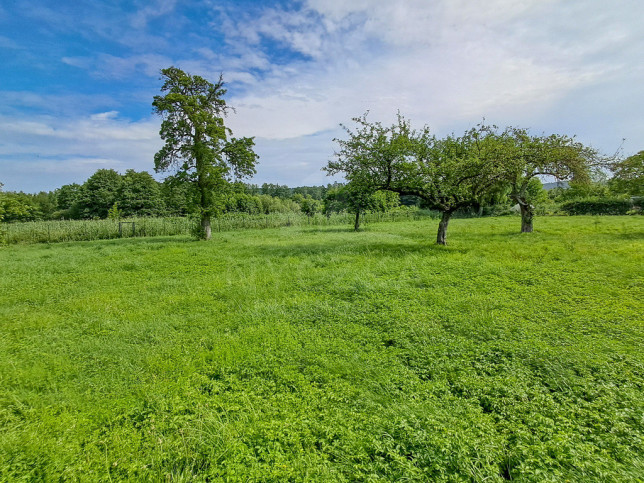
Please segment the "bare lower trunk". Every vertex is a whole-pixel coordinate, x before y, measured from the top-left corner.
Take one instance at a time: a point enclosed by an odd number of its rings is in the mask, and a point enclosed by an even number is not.
[[[443,211],[441,219],[439,223],[437,238],[437,244],[446,245],[446,235],[449,222],[453,212],[451,211]]]
[[[203,214],[201,218],[201,221],[202,235],[205,240],[210,240],[211,238],[211,220],[210,215],[204,214]]]
[[[360,226],[360,211],[356,212],[356,213],[354,225],[354,231],[358,231]]]
[[[524,204],[520,204],[521,216],[522,221],[521,224],[521,233],[531,233],[533,230],[533,215],[534,217],[533,207],[528,204]]]

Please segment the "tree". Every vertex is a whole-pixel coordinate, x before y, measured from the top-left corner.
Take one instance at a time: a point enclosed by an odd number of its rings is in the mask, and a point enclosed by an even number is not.
[[[309,217],[313,217],[317,213],[321,211],[322,207],[322,202],[314,198],[309,194],[305,196],[300,193],[295,193],[292,198],[292,200],[299,204],[301,212],[305,214]]]
[[[185,183],[175,176],[167,176],[161,184],[161,192],[166,214],[173,216],[187,216],[190,212],[191,206],[195,204],[193,200],[197,199],[197,190],[195,185],[191,183]]]
[[[122,181],[121,175],[112,169],[100,169],[87,179],[80,189],[76,197],[72,211],[77,212],[81,218],[106,218],[109,210],[118,199],[118,194]]]
[[[164,210],[164,205],[159,184],[150,174],[144,171],[138,172],[132,169],[128,169],[122,179],[117,198],[119,205],[118,207],[124,217],[139,216],[156,216],[161,214]]]
[[[510,188],[509,197],[519,205],[522,220],[521,227],[521,233],[533,232],[534,207],[530,196],[529,187],[532,179],[539,176],[548,175],[552,176],[559,180],[573,180],[578,183],[585,183],[589,181],[591,169],[594,164],[598,164],[598,153],[567,136],[554,134],[548,136],[544,135],[539,136],[531,135],[526,129],[510,127],[503,132],[495,136],[498,142],[497,156],[502,168],[503,180],[508,183]]]
[[[77,201],[81,191],[81,185],[74,183],[72,184],[64,185],[55,191],[56,205],[56,211],[52,216],[55,218],[79,218]]]
[[[0,223],[3,221],[5,212],[4,205],[4,196],[2,192],[2,189],[4,185],[1,181],[0,183]]]
[[[368,211],[375,212],[385,212],[400,205],[399,195],[390,191],[377,191],[373,192],[362,189],[358,186],[350,183],[343,186],[335,187],[328,189],[323,203],[323,212],[328,216],[335,211],[337,213],[346,211],[355,215],[354,224],[354,230],[358,232],[360,225],[360,216]]]
[[[480,125],[465,132],[462,136],[449,135],[441,139],[424,133],[417,144],[416,162],[407,178],[400,181],[400,186],[394,185],[388,189],[407,195],[415,195],[423,200],[425,206],[441,213],[437,235],[437,244],[446,245],[447,229],[452,216],[459,209],[478,207],[498,182],[500,176],[496,159],[497,146],[490,127]]]
[[[176,168],[176,177],[197,187],[196,207],[200,217],[203,238],[211,239],[211,217],[221,209],[223,199],[217,196],[233,180],[239,180],[254,175],[258,156],[252,150],[254,143],[253,138],[232,138],[232,132],[224,125],[224,119],[229,109],[223,97],[226,92],[222,76],[215,85],[196,75],[190,75],[175,67],[161,70],[163,85],[161,89],[164,95],[154,97],[153,110],[163,118],[159,135],[166,143],[155,155],[155,172],[161,172]]]
[[[9,192],[3,193],[0,197],[0,212],[5,222],[16,222],[33,221],[42,219],[42,214],[38,206],[32,197],[22,192]]]
[[[610,182],[610,186],[613,191],[617,193],[625,193],[634,196],[644,196],[644,151],[641,151],[636,154],[625,159],[611,163],[610,168],[614,175]]]
[[[479,126],[458,137],[454,135],[441,139],[431,135],[427,126],[419,131],[413,130],[409,122],[399,115],[396,123],[389,127],[367,121],[365,115],[354,119],[358,126],[354,131],[343,126],[348,135],[347,140],[336,140],[341,148],[335,153],[335,160],[330,161],[324,169],[330,174],[343,173],[350,184],[364,193],[387,190],[403,195],[412,195],[422,199],[427,206],[442,213],[437,235],[437,243],[445,246],[447,228],[451,217],[456,210],[477,204],[482,196],[499,180],[494,160],[493,139],[490,128]]]

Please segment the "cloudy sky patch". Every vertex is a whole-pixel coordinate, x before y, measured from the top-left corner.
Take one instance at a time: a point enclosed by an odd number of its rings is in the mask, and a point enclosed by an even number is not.
[[[227,121],[237,136],[255,136],[260,163],[255,181],[295,185],[328,183],[321,169],[334,152],[333,138],[343,134],[338,125],[369,111],[370,119],[392,122],[398,110],[417,126],[428,124],[437,134],[463,130],[481,121],[529,127],[535,131],[569,134],[610,154],[622,144],[626,155],[642,150],[644,92],[642,8],[638,1],[618,0],[609,4],[594,0],[490,0],[483,3],[471,0],[314,0],[273,2],[204,0],[190,3],[163,0],[116,5],[112,2],[58,2],[55,9],[45,0],[28,0],[5,6],[0,16],[0,60],[5,80],[0,86],[0,180],[8,190],[47,191],[69,182],[81,182],[99,168],[153,170],[153,155],[161,144],[158,134],[161,120],[152,115],[151,102],[160,89],[159,70],[173,65],[215,81],[222,72],[228,88],[227,102],[237,108]]]

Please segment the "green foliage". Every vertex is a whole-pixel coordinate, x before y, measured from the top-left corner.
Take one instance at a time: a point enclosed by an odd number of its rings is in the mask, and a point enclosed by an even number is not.
[[[21,222],[38,220],[42,218],[42,213],[38,205],[32,197],[24,193],[7,192],[9,193],[0,193],[0,213],[5,222]]]
[[[558,203],[589,198],[614,198],[614,196],[611,192],[608,185],[605,183],[594,182],[584,183],[571,182],[567,189],[559,188],[552,189],[549,195]]]
[[[72,244],[6,247],[0,256],[0,481],[506,481],[638,481],[644,473],[644,369],[641,283],[644,219],[639,217],[548,217],[530,239],[514,234],[514,219],[453,219],[454,242],[448,247],[427,245],[425,233],[434,220],[372,225],[358,237],[346,230],[311,226],[216,234],[213,243],[186,243],[186,238],[130,239]]]
[[[88,178],[78,191],[74,201],[74,205],[72,211],[78,213],[80,218],[89,219],[98,218],[102,219],[107,218],[108,212],[114,203],[118,201],[118,194],[121,188],[122,182],[122,176],[113,169],[99,169],[93,175]]]
[[[198,191],[195,185],[188,183],[183,183],[180,177],[168,176],[162,183],[160,188],[166,216],[185,216],[191,213],[198,211]]]
[[[4,195],[2,191],[3,183],[0,182],[0,244],[6,244],[6,234],[5,227],[3,223],[5,211],[4,210]]]
[[[51,217],[55,219],[76,219],[80,218],[80,213],[78,213],[78,206],[77,201],[81,191],[81,186],[75,183],[67,185],[64,185],[55,191],[56,205],[57,209]]]
[[[560,206],[560,210],[570,215],[623,215],[627,214],[634,209],[634,204],[630,199],[618,198],[590,198],[565,202]]]
[[[120,208],[125,217],[139,216],[161,216],[165,211],[159,183],[147,172],[139,172],[129,169],[122,178],[122,182],[118,194],[118,200]]]
[[[291,197],[292,193],[291,189],[287,186],[283,185],[268,183],[264,183],[261,187],[261,194],[267,195],[284,199]]]
[[[46,243],[76,241],[86,241],[119,238],[118,220],[105,219],[107,220],[61,220],[4,224],[5,241],[10,244],[29,243]],[[224,213],[213,219],[213,231],[222,232],[244,229],[262,229],[295,226],[341,226],[354,222],[353,217],[344,213],[325,216],[316,215],[308,216],[290,209],[283,212],[276,211],[266,215],[252,215],[236,212]],[[147,237],[181,235],[198,235],[202,233],[194,228],[197,218],[193,215],[189,217],[145,218],[127,218],[119,221],[135,222],[136,229],[133,235],[127,229],[123,236]],[[366,223],[393,222],[415,220],[423,218],[430,218],[431,214],[415,211],[402,210],[363,215],[362,219]],[[294,201],[286,200],[298,207]]]
[[[458,210],[480,204],[481,200],[498,181],[500,176],[496,167],[498,160],[498,142],[490,127],[478,126],[460,136],[450,135],[440,139],[430,134],[428,127],[418,131],[412,129],[410,123],[399,114],[396,123],[388,128],[377,122],[371,124],[365,116],[353,119],[357,126],[354,130],[344,127],[349,139],[336,141],[339,147],[334,160],[330,161],[324,169],[330,175],[342,173],[356,192],[367,194],[380,190],[388,190],[403,195],[412,195],[421,199],[426,207],[442,212],[443,220],[438,229],[437,243],[445,245],[448,222],[453,213]]]
[[[559,180],[570,180],[580,184],[588,183],[594,168],[603,162],[596,150],[585,146],[569,136],[555,134],[547,135],[533,135],[526,128],[507,127],[502,133],[494,132],[496,143],[495,155],[500,165],[503,179],[509,186],[509,198],[520,206],[522,218],[521,232],[533,232],[534,205],[530,191],[530,184],[536,177],[546,175],[552,176]]]
[[[612,163],[610,168],[613,173],[613,177],[610,181],[610,186],[613,192],[620,194],[625,193],[634,196],[644,196],[644,150],[623,160]]]
[[[310,217],[313,217],[317,213],[322,212],[322,202],[314,198],[310,195],[303,196],[302,194],[297,193],[292,196],[292,200],[297,203],[300,207],[301,212]]]
[[[111,220],[118,220],[122,218],[123,216],[123,212],[120,208],[119,210],[118,202],[115,202],[108,212],[108,214],[107,218]]]
[[[31,198],[34,204],[38,207],[38,211],[42,219],[52,219],[54,215],[57,210],[57,197],[55,192],[48,192],[42,191],[38,193],[30,195]]]

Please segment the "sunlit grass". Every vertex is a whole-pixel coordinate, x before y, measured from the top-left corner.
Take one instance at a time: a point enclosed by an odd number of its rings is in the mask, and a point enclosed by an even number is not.
[[[358,234],[343,226],[303,226],[215,233],[212,242],[192,242],[187,236],[4,247],[0,255],[0,480],[102,480],[359,481],[408,479],[418,481],[636,481],[644,475],[644,289],[644,217],[538,218],[532,235],[519,234],[518,218],[453,219],[446,248],[434,245],[436,220],[371,224]]]

